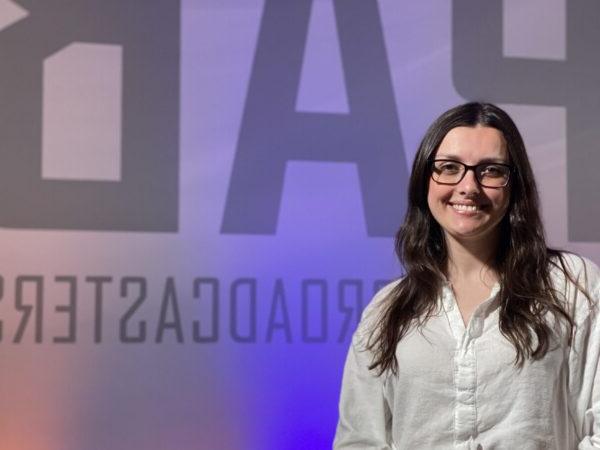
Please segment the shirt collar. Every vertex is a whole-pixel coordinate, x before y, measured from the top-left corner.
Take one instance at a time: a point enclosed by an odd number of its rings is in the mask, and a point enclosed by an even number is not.
[[[498,294],[500,290],[500,282],[496,282],[492,287],[488,298],[478,306],[476,310],[481,310],[480,315],[486,316],[498,303]],[[442,287],[441,301],[443,306],[446,311],[451,311],[456,305],[451,283],[446,279],[444,279]]]

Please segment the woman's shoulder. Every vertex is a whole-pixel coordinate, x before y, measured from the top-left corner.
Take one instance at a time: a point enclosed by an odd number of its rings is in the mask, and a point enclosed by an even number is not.
[[[385,305],[387,305],[387,300],[392,292],[401,282],[402,278],[398,278],[388,283],[376,292],[362,312],[360,321],[355,334],[355,338],[363,339],[369,335],[373,329],[380,322],[381,316],[384,311]]]
[[[587,315],[591,307],[595,309],[600,302],[600,269],[595,262],[583,256],[571,252],[561,251],[556,254],[552,259],[551,275],[556,289],[564,293],[567,300],[576,311],[578,315],[582,314]]]
[[[564,278],[564,273],[563,269],[567,270],[573,278],[587,288],[593,290],[600,288],[600,269],[595,262],[585,257],[575,253],[565,251],[561,251],[551,258],[553,263],[552,272],[553,277]],[[564,269],[561,263],[561,259],[564,264]]]

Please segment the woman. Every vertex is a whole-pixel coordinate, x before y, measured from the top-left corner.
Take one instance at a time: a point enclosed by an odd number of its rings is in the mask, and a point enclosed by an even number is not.
[[[448,110],[430,126],[415,157],[409,187],[409,205],[404,223],[397,235],[396,249],[407,275],[380,290],[365,310],[350,347],[344,371],[340,403],[340,416],[334,444],[335,449],[479,449],[483,450],[600,449],[600,320],[597,309],[600,294],[600,271],[587,259],[546,247],[535,184],[522,139],[513,121],[502,109],[490,104],[470,103]]]

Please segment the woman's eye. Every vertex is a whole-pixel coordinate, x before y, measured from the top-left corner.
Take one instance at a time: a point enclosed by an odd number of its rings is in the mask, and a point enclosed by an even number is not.
[[[505,171],[505,170],[502,166],[492,165],[488,165],[483,168],[482,173],[483,175],[488,176],[494,177],[497,176],[503,176]]]
[[[460,170],[460,166],[454,163],[444,163],[438,168],[442,171],[448,173],[452,172],[456,172]]]

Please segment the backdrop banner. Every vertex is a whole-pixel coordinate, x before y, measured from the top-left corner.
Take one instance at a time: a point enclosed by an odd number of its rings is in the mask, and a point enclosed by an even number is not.
[[[470,100],[492,101],[509,111],[523,134],[538,183],[548,241],[553,246],[576,251],[600,263],[600,203],[598,197],[600,118],[599,2],[555,0],[424,0],[416,2],[389,0],[0,0],[0,400],[0,448],[10,450],[215,450],[299,450],[332,448],[344,358],[361,312],[376,290],[403,273],[394,253],[394,236],[405,214],[408,175],[419,142],[429,124],[445,109]]]

